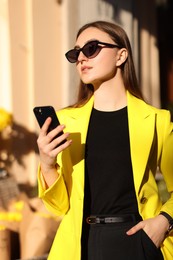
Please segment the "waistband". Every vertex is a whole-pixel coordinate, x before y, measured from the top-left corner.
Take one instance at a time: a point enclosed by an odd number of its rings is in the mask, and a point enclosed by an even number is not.
[[[133,214],[135,215],[131,214],[133,215],[116,216],[90,216],[86,218],[86,222],[89,224],[106,224],[117,223],[134,222],[141,221],[142,219],[140,215],[137,215]]]

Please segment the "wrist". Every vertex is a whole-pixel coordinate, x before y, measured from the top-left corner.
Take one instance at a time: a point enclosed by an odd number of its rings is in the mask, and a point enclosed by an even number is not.
[[[57,168],[59,167],[58,164],[56,164],[52,167],[47,167],[47,165],[44,169],[44,165],[43,167],[41,163],[40,165],[40,169],[42,178],[44,181],[45,189],[46,189],[53,185],[55,182],[59,177],[59,172],[58,174]]]
[[[40,163],[40,168],[42,173],[45,174],[49,174],[56,171],[57,172],[58,167],[59,167],[57,163],[53,165],[46,165],[48,164],[45,165],[44,163]]]
[[[164,212],[160,212],[159,216],[160,215],[161,215],[165,217],[167,219],[168,223],[168,227],[166,231],[166,236],[167,236],[171,233],[173,232],[173,219],[168,213]]]

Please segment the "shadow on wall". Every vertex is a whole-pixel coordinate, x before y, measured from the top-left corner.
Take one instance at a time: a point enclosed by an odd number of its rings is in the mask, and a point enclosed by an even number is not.
[[[37,142],[37,134],[34,132],[29,131],[28,129],[23,126],[13,122],[11,126],[9,126],[3,130],[0,134],[0,167],[8,169],[12,166],[13,162],[15,161],[21,166],[26,169],[26,165],[25,165],[23,160],[24,156],[25,156],[31,152],[36,152],[34,153],[38,154]]]

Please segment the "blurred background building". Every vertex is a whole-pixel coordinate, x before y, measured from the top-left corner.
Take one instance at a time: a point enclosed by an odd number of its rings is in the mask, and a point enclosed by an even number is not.
[[[0,0],[0,107],[11,113],[13,117],[13,123],[12,128],[5,136],[0,138],[0,159],[1,167],[5,166],[10,173],[14,176],[20,185],[31,187],[36,185],[36,178],[38,159],[38,153],[36,143],[38,128],[36,121],[33,114],[33,107],[40,105],[52,105],[57,110],[74,102],[76,96],[78,84],[78,80],[75,70],[75,66],[68,63],[65,58],[64,53],[74,46],[76,33],[79,27],[85,23],[96,20],[104,20],[113,21],[121,25],[126,31],[130,39],[133,51],[136,69],[141,88],[147,101],[156,107],[169,108],[172,112],[173,108],[173,22],[173,1],[169,0],[55,0]]]

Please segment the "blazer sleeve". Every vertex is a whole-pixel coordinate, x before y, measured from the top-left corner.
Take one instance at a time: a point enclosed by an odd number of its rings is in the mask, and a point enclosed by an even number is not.
[[[42,174],[41,173],[40,167],[39,165],[38,172],[38,196],[42,199],[45,206],[49,211],[57,216],[62,216],[68,211],[69,205],[69,199],[66,185],[64,180],[63,173],[63,169],[61,168],[57,169],[59,176],[58,178],[53,185],[46,189],[46,187],[44,179]]]
[[[170,197],[166,203],[162,206],[161,211],[164,211],[173,217],[173,124],[170,120],[170,114],[167,110],[167,113],[164,118],[166,123],[163,125],[162,123],[162,127],[164,127],[163,143],[161,156],[160,161],[160,170],[163,175],[167,188],[168,191],[170,195]]]

